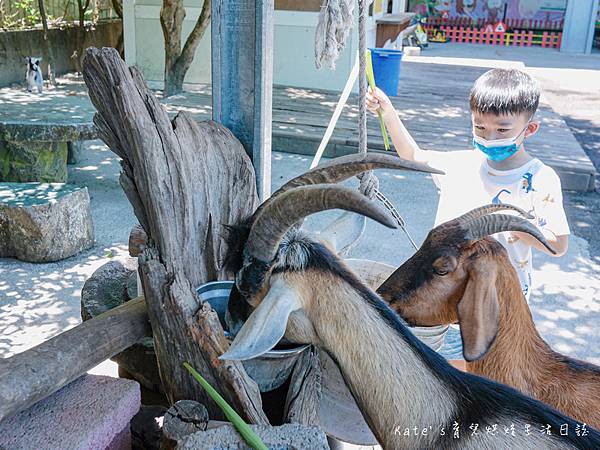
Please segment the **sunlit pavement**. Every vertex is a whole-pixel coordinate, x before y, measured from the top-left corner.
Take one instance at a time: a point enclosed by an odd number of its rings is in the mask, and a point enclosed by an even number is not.
[[[69,167],[69,182],[89,188],[96,239],[95,247],[72,258],[51,264],[33,264],[0,258],[0,357],[7,357],[31,347],[54,335],[80,323],[80,293],[84,282],[95,269],[112,259],[127,258],[127,240],[132,226],[137,222],[130,206],[118,182],[119,164],[117,157],[100,141],[86,142],[86,150],[80,163]],[[558,260],[536,252],[534,259],[536,286],[531,299],[531,307],[539,330],[552,346],[562,352],[600,364],[599,331],[597,324],[600,320],[600,265],[590,258],[587,240],[572,235],[568,254]],[[493,50],[498,58],[508,58],[525,54],[528,70],[537,70],[547,96],[559,96],[564,82],[569,95],[579,95],[589,82],[588,101],[600,102],[600,85],[590,82],[597,72],[593,64],[600,68],[600,58],[556,58],[556,54],[539,54],[540,49],[517,49],[516,54],[502,48]],[[424,239],[433,222],[437,200],[435,186],[427,175],[404,172],[378,171],[381,189],[396,206],[406,220],[410,234],[418,244]],[[364,236],[352,255],[399,265],[413,252],[403,232],[389,230],[369,221]],[[273,153],[273,183],[274,189],[291,177],[309,168],[310,161],[307,157],[282,153]],[[437,46],[423,53],[423,57],[452,57],[452,47]],[[454,54],[464,52],[466,57],[485,60],[482,48],[476,50],[455,46]],[[316,229],[335,214],[326,213],[308,221],[309,228]],[[575,209],[567,210],[572,226],[582,219]],[[114,373],[114,366],[105,364],[95,372]]]

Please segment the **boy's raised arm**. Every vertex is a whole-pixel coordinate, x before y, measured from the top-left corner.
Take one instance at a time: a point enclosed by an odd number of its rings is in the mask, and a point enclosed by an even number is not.
[[[427,154],[428,152],[421,149],[412,137],[400,119],[393,105],[385,93],[378,88],[373,91],[369,89],[366,99],[367,108],[373,112],[381,110],[387,128],[396,151],[401,158],[412,161],[428,162]]]

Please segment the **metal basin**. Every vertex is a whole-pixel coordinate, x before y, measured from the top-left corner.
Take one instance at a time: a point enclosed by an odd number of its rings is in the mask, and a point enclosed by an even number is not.
[[[247,373],[258,385],[261,392],[268,392],[281,386],[287,379],[290,375],[295,363],[301,354],[309,345],[295,345],[291,347],[287,344],[285,348],[276,348],[256,358],[242,362]],[[217,313],[218,316],[225,333],[226,338],[232,339],[225,322],[225,315],[229,299],[230,292],[234,284],[234,281],[217,281],[204,284],[197,288],[197,292],[201,300],[208,302]]]
[[[359,277],[364,282],[372,289],[375,290],[397,269],[393,266],[383,263],[366,259],[353,259],[349,258],[344,260],[348,265]],[[409,326],[410,331],[420,340],[436,352],[440,350],[444,343],[444,338],[448,329],[448,325],[439,325],[441,326],[421,327],[415,327]]]

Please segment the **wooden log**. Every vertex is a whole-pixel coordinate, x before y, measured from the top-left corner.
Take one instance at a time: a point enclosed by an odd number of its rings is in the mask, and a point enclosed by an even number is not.
[[[162,431],[163,433],[163,441],[161,444],[161,450],[176,449],[177,442],[189,435],[199,431],[205,431],[208,425],[209,417],[205,406],[197,402],[190,400],[180,400],[168,409],[164,415]]]
[[[139,269],[153,331],[156,353],[163,386],[171,404],[181,399],[192,399],[205,404],[212,419],[224,418],[222,412],[181,364],[187,360],[248,421],[259,424],[269,423],[263,411],[258,386],[245,372],[241,362],[218,360],[229,346],[216,314],[207,303],[201,305],[194,289],[207,281],[231,278],[220,265],[227,251],[222,225],[238,223],[252,214],[258,204],[255,176],[251,162],[240,143],[229,130],[213,122],[196,123],[187,113],[179,113],[171,123],[167,113],[146,85],[137,68],[128,68],[115,49],[87,50],[83,73],[92,102],[98,111],[94,118],[100,137],[122,160],[121,183],[148,238],[148,244],[139,257]]]
[[[144,298],[140,296],[121,306],[111,310],[56,336],[35,347],[6,359],[0,359],[0,420],[25,409],[52,394],[100,363],[127,348],[151,332]]]
[[[307,426],[319,426],[319,413],[321,394],[321,368],[319,350],[317,347],[312,346],[304,352],[296,364],[292,373],[284,410],[284,423],[298,423]]]

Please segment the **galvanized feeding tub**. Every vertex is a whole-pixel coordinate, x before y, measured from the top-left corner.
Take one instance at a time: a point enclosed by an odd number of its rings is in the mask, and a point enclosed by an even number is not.
[[[319,415],[321,429],[325,430],[331,449],[378,449],[377,442],[363,418],[337,367],[325,352],[321,352],[323,393],[321,399]],[[258,384],[262,392],[267,392],[281,386],[289,376],[298,357],[309,345],[300,345],[290,348],[274,349],[257,358],[243,362],[246,371]],[[227,337],[231,339],[224,320],[230,293],[234,283],[230,281],[217,281],[204,284],[197,289],[200,299],[209,302],[218,315]],[[364,259],[345,259],[348,266],[370,287],[375,291],[393,272],[396,267],[375,261]],[[411,331],[422,341],[437,352],[442,346],[447,327],[410,327]]]
[[[310,346],[306,345],[288,345],[284,348],[276,348],[254,359],[243,361],[244,368],[248,374],[258,385],[261,392],[269,392],[283,385],[290,375],[295,363],[303,351]],[[218,316],[225,333],[226,338],[232,339],[225,321],[225,314],[231,290],[234,284],[234,281],[216,281],[203,284],[196,289],[201,300],[207,301],[216,312]]]

